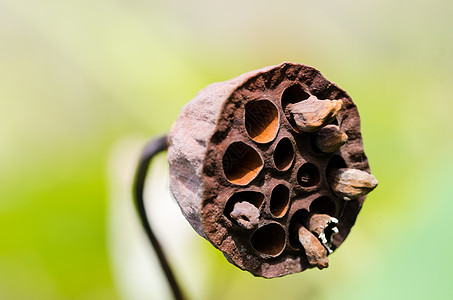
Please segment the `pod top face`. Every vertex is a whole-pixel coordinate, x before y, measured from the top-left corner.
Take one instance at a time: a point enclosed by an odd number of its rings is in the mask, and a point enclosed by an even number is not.
[[[186,105],[169,135],[170,188],[183,213],[196,231],[224,253],[229,262],[257,276],[271,278],[302,271],[310,267],[327,268],[327,255],[333,251],[344,241],[355,221],[367,193],[377,185],[373,176],[369,174],[369,165],[363,150],[358,111],[349,95],[333,83],[324,78],[318,70],[302,64],[284,63],[244,74],[229,81],[208,86]]]

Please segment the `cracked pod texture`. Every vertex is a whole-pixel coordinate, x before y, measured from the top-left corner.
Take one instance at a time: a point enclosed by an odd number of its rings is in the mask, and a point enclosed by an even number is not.
[[[225,257],[233,264],[258,276],[270,278],[302,271],[315,266],[326,267],[325,248],[320,246],[314,229],[309,232],[309,217],[319,213],[319,220],[338,220],[336,231],[329,236],[329,252],[333,251],[344,241],[355,221],[365,197],[354,199],[343,198],[332,190],[328,175],[344,168],[361,170],[369,173],[369,165],[363,150],[358,111],[350,96],[335,84],[326,80],[318,70],[302,64],[285,63],[247,73],[228,81],[209,85],[184,107],[169,135],[168,159],[170,166],[170,188],[184,215],[196,231],[224,253]],[[334,115],[326,114],[326,124],[310,127],[310,132],[302,131],[289,108],[296,106],[307,99],[340,100],[331,102],[338,108]],[[337,147],[327,146],[334,152],[328,153],[318,150],[316,133],[326,125],[339,127],[331,131],[338,135],[339,130],[347,135],[347,141],[341,140]],[[338,112],[339,103],[343,104]]]

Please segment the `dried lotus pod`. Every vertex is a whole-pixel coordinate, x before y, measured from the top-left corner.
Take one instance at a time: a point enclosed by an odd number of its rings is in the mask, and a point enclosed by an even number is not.
[[[228,261],[256,276],[270,278],[298,272],[314,267],[323,268],[327,266],[327,255],[341,244],[350,232],[366,196],[346,201],[335,192],[336,185],[330,183],[327,174],[337,174],[336,170],[347,168],[370,172],[368,161],[363,150],[358,110],[349,95],[335,84],[324,78],[318,70],[305,65],[289,63],[283,63],[244,74],[231,80],[209,85],[184,107],[169,135],[168,159],[170,167],[170,188],[184,215],[198,234],[202,236],[223,252]],[[323,152],[316,145],[317,131],[328,125],[333,125],[348,136],[347,140],[333,136],[335,140],[329,141],[328,135],[322,134],[322,143],[328,151]],[[317,117],[316,111],[323,113]]]

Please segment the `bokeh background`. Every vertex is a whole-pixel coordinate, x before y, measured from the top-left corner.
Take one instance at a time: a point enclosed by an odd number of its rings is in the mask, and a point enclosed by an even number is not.
[[[205,86],[213,82],[226,80],[251,70],[285,61],[304,63],[318,68],[328,78],[347,90],[358,106],[361,116],[365,150],[380,185],[368,198],[348,239],[330,258],[330,267],[324,271],[313,270],[272,280],[259,279],[228,264],[222,254],[190,230],[185,241],[187,247],[180,253],[186,260],[199,264],[188,273],[175,265],[179,277],[188,294],[196,299],[452,299],[453,237],[450,227],[453,210],[452,171],[453,133],[453,2],[444,0],[318,1],[89,0],[57,1],[0,0],[0,299],[139,299],[144,296],[128,294],[124,280],[137,281],[145,264],[130,265],[128,274],[121,274],[121,251],[113,248],[132,225],[122,226],[120,218],[112,217],[112,203],[120,201],[114,185],[122,176],[127,191],[127,174],[123,176],[115,161],[124,160],[126,165],[134,165],[134,158],[124,140],[132,139],[139,146],[148,137],[168,131],[184,104]],[[146,295],[150,299],[160,299],[155,280],[137,283],[157,289]],[[155,162],[160,165],[158,177],[166,177],[165,156]],[[130,220],[136,220],[125,191],[124,204]],[[152,251],[146,247],[142,252],[151,257]],[[196,296],[191,286],[197,284]]]

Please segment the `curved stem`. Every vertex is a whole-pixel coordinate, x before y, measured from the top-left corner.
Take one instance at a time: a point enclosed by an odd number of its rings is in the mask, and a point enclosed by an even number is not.
[[[133,193],[134,202],[142,224],[158,258],[160,264],[164,272],[171,289],[176,300],[181,300],[183,299],[181,290],[169,265],[168,261],[162,248],[151,228],[146,212],[143,194],[145,181],[149,166],[154,156],[163,151],[167,150],[168,146],[167,139],[167,135],[151,140],[145,147],[140,157],[136,171],[134,180]]]

